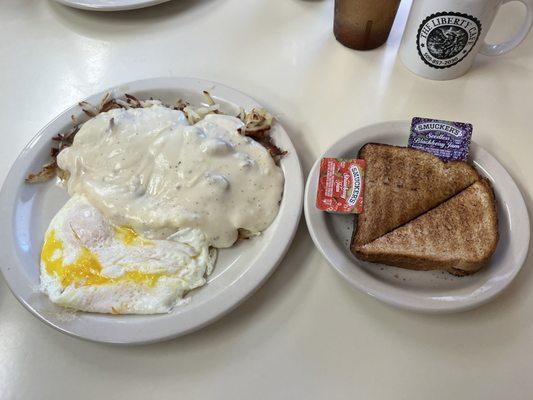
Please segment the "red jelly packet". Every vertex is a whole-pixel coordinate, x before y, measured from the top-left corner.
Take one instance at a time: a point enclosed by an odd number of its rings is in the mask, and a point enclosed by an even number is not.
[[[365,160],[351,159],[347,160],[332,158],[322,158],[320,165],[319,180],[318,185],[316,205],[320,210],[337,213],[354,213],[359,214],[363,212],[364,180]]]

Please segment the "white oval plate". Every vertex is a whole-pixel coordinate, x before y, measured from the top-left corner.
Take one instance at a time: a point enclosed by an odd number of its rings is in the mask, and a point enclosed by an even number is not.
[[[170,0],[55,0],[58,2],[71,7],[81,9],[95,11],[119,11],[130,10],[148,7],[169,1]]]
[[[424,312],[452,312],[470,309],[485,303],[492,299],[509,285],[520,269],[525,260],[529,245],[530,228],[528,215],[522,195],[513,180],[499,162],[480,146],[472,142],[471,155],[473,163],[480,173],[489,179],[493,187],[498,204],[500,238],[496,251],[489,264],[476,274],[464,277],[456,277],[441,271],[414,271],[360,261],[351,254],[349,247],[353,226],[353,216],[329,214],[316,209],[315,204],[320,159],[315,163],[308,177],[305,194],[305,215],[308,228],[315,244],[334,269],[354,287],[376,298],[394,306],[410,310]],[[387,143],[394,145],[406,146],[410,127],[409,122],[385,122],[358,129],[335,143],[321,157],[355,158],[360,148],[367,142]]]
[[[31,172],[37,171],[48,159],[52,136],[69,128],[72,114],[82,116],[80,108],[76,105],[62,113],[39,132],[24,149],[11,168],[0,193],[0,219],[4,227],[0,232],[0,267],[9,286],[14,294],[24,306],[43,321],[63,332],[89,340],[112,343],[145,343],[165,340],[190,332],[206,325],[228,312],[245,299],[267,279],[284,255],[292,240],[300,218],[303,199],[303,178],[297,154],[286,132],[278,122],[272,129],[273,140],[279,147],[289,152],[280,164],[285,176],[284,195],[281,202],[279,213],[271,226],[258,237],[241,242],[229,249],[221,250],[213,273],[205,286],[190,293],[188,304],[176,307],[172,313],[161,315],[131,315],[119,316],[84,313],[69,313],[51,303],[48,298],[37,290],[39,283],[39,259],[44,233],[51,219],[68,199],[67,193],[53,182],[32,185],[24,183],[24,178]],[[224,110],[238,113],[238,105],[248,109],[260,106],[252,98],[226,86],[204,80],[183,78],[157,78],[128,83],[91,96],[86,100],[96,105],[108,91],[117,95],[129,93],[142,98],[154,97],[172,105],[178,97],[195,104],[203,103],[205,99],[201,93],[207,89]]]

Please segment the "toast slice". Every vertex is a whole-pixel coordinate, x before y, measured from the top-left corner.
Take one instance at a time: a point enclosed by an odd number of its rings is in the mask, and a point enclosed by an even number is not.
[[[357,248],[372,241],[419,216],[460,192],[481,178],[473,167],[464,162],[444,162],[432,154],[416,149],[381,144],[369,143],[362,147],[358,156],[366,161],[364,207],[364,212],[357,217],[351,246]]]
[[[486,180],[480,180],[442,204],[403,226],[357,249],[355,255],[362,260],[418,270],[442,269],[456,275],[465,275],[474,273],[484,266],[489,260],[496,248],[499,237],[497,212],[493,191]]]

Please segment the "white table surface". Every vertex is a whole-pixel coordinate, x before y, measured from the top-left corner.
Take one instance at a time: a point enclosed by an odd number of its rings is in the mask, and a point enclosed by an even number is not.
[[[125,81],[158,76],[192,76],[218,81],[250,94],[275,112],[289,131],[307,173],[314,159],[339,137],[360,126],[379,121],[428,116],[471,122],[475,125],[474,139],[498,158],[516,180],[531,211],[533,190],[532,131],[533,93],[533,34],[518,50],[494,60],[479,56],[474,69],[462,79],[446,82],[429,81],[413,76],[395,57],[410,1],[404,2],[387,45],[372,52],[354,52],[335,42],[332,32],[333,0],[176,0],[149,9],[108,14],[79,11],[44,0],[2,0],[0,7],[0,23],[3,32],[0,41],[0,183],[22,147],[52,117],[87,95]],[[0,399],[171,399],[530,399],[533,395],[533,261],[531,253],[523,269],[509,289],[494,302],[473,311],[454,315],[430,316],[396,310],[352,289],[336,275],[314,248],[303,221],[288,255],[273,276],[255,295],[228,316],[201,331],[166,343],[129,348],[95,344],[68,337],[41,323],[19,304],[0,277]],[[503,8],[489,37],[499,40],[512,34],[524,13],[520,6],[510,5]]]

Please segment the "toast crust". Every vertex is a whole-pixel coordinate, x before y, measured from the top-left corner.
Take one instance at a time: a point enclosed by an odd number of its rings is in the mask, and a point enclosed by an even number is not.
[[[367,163],[365,174],[365,192],[364,203],[365,211],[354,220],[354,233],[352,237],[352,247],[358,247],[371,242],[421,215],[457,194],[481,178],[477,171],[471,166],[464,162],[454,161],[446,163],[432,154],[416,149],[373,143],[367,143],[360,149],[358,157],[364,159]]]

